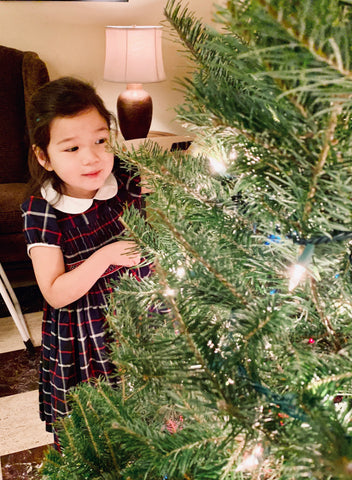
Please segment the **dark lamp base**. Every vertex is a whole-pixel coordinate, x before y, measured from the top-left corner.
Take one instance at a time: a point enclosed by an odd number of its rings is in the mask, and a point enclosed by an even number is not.
[[[126,90],[119,95],[117,102],[117,107],[118,119],[121,132],[125,140],[128,140],[138,138],[146,138],[150,128],[152,117],[152,100],[149,94],[143,89],[141,84],[128,84]]]

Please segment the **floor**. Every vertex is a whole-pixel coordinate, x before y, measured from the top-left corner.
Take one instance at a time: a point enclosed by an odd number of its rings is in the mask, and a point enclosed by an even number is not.
[[[43,422],[40,421],[38,411],[38,378],[39,348],[41,340],[41,311],[33,311],[26,313],[26,307],[23,311],[35,350],[35,354],[29,355],[25,349],[21,338],[13,321],[4,308],[2,308],[0,322],[0,460],[1,464],[0,475],[0,480],[19,480],[26,479],[30,480],[39,478],[38,472],[44,452],[53,441],[52,434],[46,432]],[[11,279],[11,284],[17,289],[26,289],[28,282],[28,290],[32,281],[24,280],[19,281]],[[39,307],[36,302],[35,308]]]

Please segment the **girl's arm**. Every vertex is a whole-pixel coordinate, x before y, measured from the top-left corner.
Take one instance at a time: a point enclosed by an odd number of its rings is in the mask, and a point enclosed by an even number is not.
[[[31,248],[30,252],[37,283],[46,301],[54,308],[61,308],[75,301],[87,293],[92,286],[110,265],[119,265],[127,267],[131,267],[140,264],[140,254],[136,251],[137,245],[131,241],[118,241],[103,247],[95,252],[85,261],[72,271],[66,272],[63,255],[61,249],[48,246],[35,246]]]

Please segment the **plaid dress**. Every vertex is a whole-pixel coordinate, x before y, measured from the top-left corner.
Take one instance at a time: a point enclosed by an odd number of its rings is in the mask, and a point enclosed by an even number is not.
[[[108,344],[105,331],[105,316],[108,294],[113,290],[109,281],[118,279],[127,270],[137,277],[148,274],[147,268],[130,269],[112,264],[85,295],[74,302],[62,308],[54,309],[45,301],[44,308],[42,330],[42,354],[40,368],[39,395],[41,419],[46,422],[46,429],[53,432],[53,424],[57,418],[68,413],[66,397],[69,389],[81,382],[87,382],[90,378],[103,377],[114,384],[115,375],[114,368],[108,357]],[[93,199],[89,208],[81,213],[66,213],[55,208],[43,198],[33,196],[22,205],[25,237],[29,246],[43,244],[61,248],[67,272],[74,269],[99,248],[116,240],[116,236],[124,229],[118,221],[125,207],[132,205],[141,208],[141,196],[138,178],[131,178],[126,171],[120,170],[117,180],[118,192],[111,198],[103,200]]]

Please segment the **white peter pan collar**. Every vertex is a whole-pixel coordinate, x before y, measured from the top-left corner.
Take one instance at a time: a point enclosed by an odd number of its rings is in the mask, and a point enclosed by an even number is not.
[[[118,187],[116,179],[113,174],[110,174],[101,188],[97,192],[94,198],[88,199],[71,197],[66,195],[60,194],[52,187],[52,183],[49,181],[45,183],[41,189],[41,195],[46,201],[56,209],[65,213],[74,214],[82,213],[89,209],[95,199],[100,200],[107,200],[115,196],[118,191]]]

